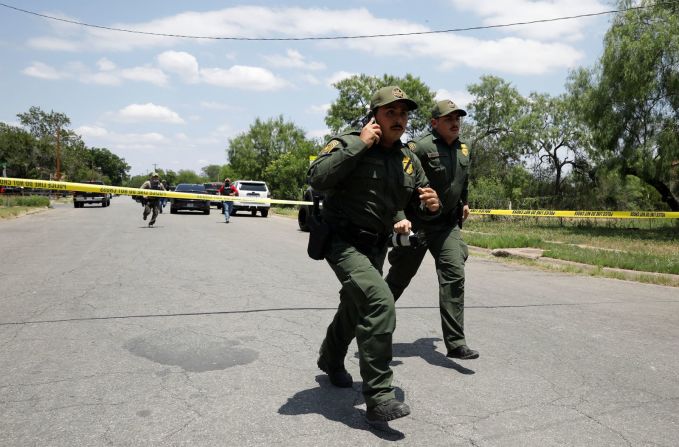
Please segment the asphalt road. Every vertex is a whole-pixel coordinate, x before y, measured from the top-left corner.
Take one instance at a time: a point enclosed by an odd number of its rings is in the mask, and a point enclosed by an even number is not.
[[[315,365],[318,348],[337,305],[338,283],[327,265],[305,257],[307,235],[298,231],[293,218],[236,216],[227,225],[214,208],[210,216],[161,214],[155,228],[144,227],[140,206],[127,197],[117,197],[109,208],[60,206],[50,211],[0,222],[0,446],[148,445],[299,446],[427,445],[432,446],[675,446],[679,444],[679,291],[675,288],[539,271],[473,256],[468,262],[466,326],[469,345],[482,353],[478,360],[453,362],[445,357],[440,335],[435,271],[429,258],[398,304],[393,366],[398,394],[410,404],[413,414],[379,430],[365,423],[355,344],[350,347],[347,367],[355,380],[353,389],[334,389]]]

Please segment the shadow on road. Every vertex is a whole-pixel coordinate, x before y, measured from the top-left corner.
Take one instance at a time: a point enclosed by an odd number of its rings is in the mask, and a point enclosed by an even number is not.
[[[352,389],[335,387],[331,385],[325,375],[315,377],[319,387],[301,391],[292,396],[279,410],[279,414],[286,415],[319,414],[330,420],[342,423],[353,429],[369,431],[379,438],[389,441],[397,441],[406,438],[403,433],[390,427],[385,423],[377,427],[367,423],[364,410],[355,408],[355,406],[364,403],[356,383]],[[403,400],[403,391],[399,388],[395,389],[398,400]]]
[[[476,372],[457,363],[436,350],[435,342],[442,340],[439,338],[422,338],[410,343],[395,343],[393,346],[393,357],[420,357],[432,365],[446,368],[453,369],[462,374],[470,375]],[[403,363],[397,360],[393,360],[391,365]]]

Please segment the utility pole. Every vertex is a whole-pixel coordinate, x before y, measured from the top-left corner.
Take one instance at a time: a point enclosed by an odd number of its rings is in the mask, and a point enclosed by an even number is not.
[[[158,171],[157,170],[157,164],[155,163],[153,164],[154,168],[154,172]]]
[[[60,130],[61,129],[57,128],[56,137],[56,170],[55,177],[56,181],[59,181],[61,176],[60,167]]]

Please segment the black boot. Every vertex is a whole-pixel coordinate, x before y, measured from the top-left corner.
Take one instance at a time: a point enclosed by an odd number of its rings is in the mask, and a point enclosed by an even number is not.
[[[447,357],[461,359],[474,359],[479,358],[479,352],[475,350],[470,349],[467,345],[461,345],[447,353]]]
[[[410,409],[408,405],[395,399],[391,399],[372,407],[368,407],[366,413],[366,419],[370,422],[385,422],[404,417],[410,414]]]
[[[352,376],[348,373],[343,365],[331,366],[321,354],[317,362],[317,367],[328,375],[329,380],[334,386],[342,388],[350,388],[353,384]]]

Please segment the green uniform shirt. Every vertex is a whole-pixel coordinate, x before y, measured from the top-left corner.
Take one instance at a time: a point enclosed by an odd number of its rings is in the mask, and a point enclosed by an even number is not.
[[[458,206],[467,204],[468,198],[468,183],[470,159],[470,151],[467,145],[456,139],[450,146],[434,130],[409,143],[408,146],[418,157],[433,189],[437,192],[442,204],[440,217],[424,223],[415,212],[407,211],[408,218],[418,226],[433,226],[448,225],[452,222],[456,222],[455,218]]]
[[[392,232],[394,223],[406,217],[403,211],[409,205],[413,212],[426,219],[430,216],[420,204],[417,188],[428,186],[428,180],[417,157],[406,147],[399,142],[392,148],[377,146],[367,147],[359,137],[360,132],[352,132],[332,138],[309,168],[309,185],[324,195],[322,214],[325,220],[333,224],[343,225],[350,224],[365,230],[381,234],[388,234]]]

